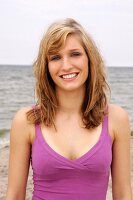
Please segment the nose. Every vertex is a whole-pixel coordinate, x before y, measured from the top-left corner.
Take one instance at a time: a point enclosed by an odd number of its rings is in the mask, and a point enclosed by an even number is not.
[[[62,70],[66,71],[70,71],[70,70],[72,67],[72,63],[71,63],[69,58],[68,57],[64,57],[62,60]]]

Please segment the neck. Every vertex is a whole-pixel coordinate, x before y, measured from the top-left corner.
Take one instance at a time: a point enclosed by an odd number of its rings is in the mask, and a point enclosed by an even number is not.
[[[59,104],[59,111],[65,113],[69,115],[75,114],[79,114],[81,113],[81,109],[84,98],[85,92],[85,86],[83,89],[83,87],[77,91],[63,91],[59,89],[56,90],[56,93]]]

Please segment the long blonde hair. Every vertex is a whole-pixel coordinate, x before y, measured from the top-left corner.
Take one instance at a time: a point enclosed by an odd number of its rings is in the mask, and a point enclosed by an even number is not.
[[[56,112],[58,108],[58,103],[55,92],[55,85],[49,73],[48,66],[48,56],[51,54],[57,53],[65,44],[66,39],[69,34],[75,34],[79,36],[83,47],[88,57],[89,63],[88,65],[89,75],[86,81],[86,88],[85,95],[81,110],[82,114],[82,119],[84,124],[87,129],[97,127],[101,123],[106,112],[107,104],[108,100],[107,99],[107,92],[109,91],[109,87],[106,81],[104,64],[101,56],[93,40],[80,24],[73,19],[67,18],[67,19],[53,23],[48,29],[41,41],[38,56],[34,64],[34,72],[36,80],[36,86],[37,106],[32,109],[27,113],[27,117],[30,122],[35,123],[43,123],[47,126],[55,125],[54,123]]]

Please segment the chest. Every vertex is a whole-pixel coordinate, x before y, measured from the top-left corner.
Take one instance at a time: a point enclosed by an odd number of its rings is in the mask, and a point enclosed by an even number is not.
[[[91,197],[87,196],[87,199],[97,199],[92,197],[91,191],[93,191],[93,195],[95,194],[94,189],[95,188],[97,193],[101,194],[101,190],[105,192],[107,190],[107,186],[112,156],[111,147],[111,143],[109,137],[105,133],[106,128],[102,130],[102,138],[101,135],[101,125],[93,133],[93,137],[91,136],[92,132],[84,131],[78,129],[76,133],[70,135],[69,131],[63,131],[62,135],[58,130],[56,136],[54,132],[49,129],[45,129],[45,127],[40,127],[38,124],[35,129],[37,135],[32,146],[31,157],[31,161],[33,172],[34,184],[40,187],[41,191],[45,190],[47,195],[50,188],[52,190],[51,195],[57,188],[57,195],[60,191],[62,194],[70,192],[70,196],[73,197],[71,192],[75,191],[82,194],[88,194],[90,191]],[[84,146],[88,144],[86,152],[83,151],[83,155],[81,155],[81,151],[79,151],[79,148],[85,150]],[[78,139],[73,142],[75,135]],[[65,137],[67,133],[70,137]],[[89,139],[89,144],[85,141]],[[90,148],[92,144],[95,148]],[[66,199],[69,199],[68,195]],[[96,146],[94,143],[95,140]],[[61,143],[64,142],[64,145]],[[100,199],[104,199],[103,197]],[[65,136],[62,136],[64,134]]]
[[[60,155],[70,160],[74,160],[79,158],[82,156],[92,148],[98,141],[101,135],[102,131],[102,124],[96,128],[91,130],[90,130],[83,128],[77,124],[73,124],[69,123],[70,124],[65,123],[64,122],[62,127],[62,125],[58,126],[57,130],[56,132],[53,128],[49,128],[42,126],[41,129],[41,133],[45,141],[52,149],[54,151]]]

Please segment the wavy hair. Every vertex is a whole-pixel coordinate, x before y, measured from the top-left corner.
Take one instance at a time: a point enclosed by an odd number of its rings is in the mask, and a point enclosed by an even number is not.
[[[86,82],[86,86],[85,95],[81,110],[83,123],[87,129],[97,127],[103,120],[104,115],[107,113],[108,92],[110,89],[106,81],[105,68],[103,60],[94,42],[90,36],[85,30],[78,22],[73,19],[67,18],[67,19],[53,23],[48,29],[44,35],[41,41],[38,56],[34,64],[34,73],[36,80],[36,86],[35,88],[37,100],[36,106],[27,113],[27,117],[30,122],[35,123],[42,123],[48,126],[55,126],[55,118],[56,112],[59,106],[58,103],[55,92],[55,85],[49,73],[48,66],[48,57],[49,55],[57,53],[65,44],[66,39],[69,34],[75,34],[79,36],[83,47],[88,57],[89,62],[88,65],[89,74]]]

